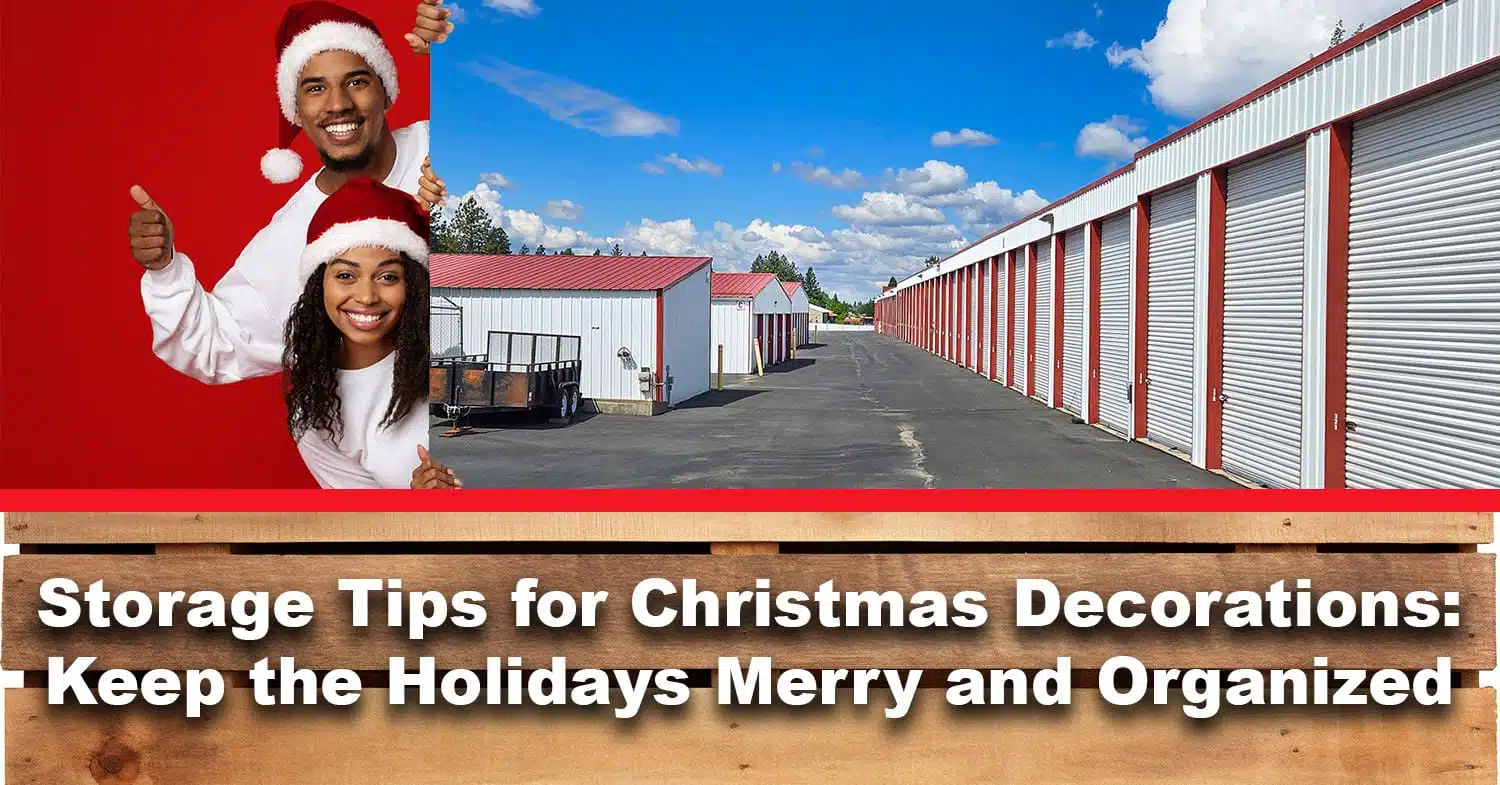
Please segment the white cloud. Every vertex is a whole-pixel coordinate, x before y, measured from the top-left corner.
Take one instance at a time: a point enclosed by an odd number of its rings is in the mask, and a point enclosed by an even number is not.
[[[808,150],[808,156],[815,158],[821,157],[825,154],[821,147],[814,146]]]
[[[692,161],[683,158],[674,152],[666,156],[658,156],[658,161],[662,164],[674,167],[682,171],[690,173],[704,173],[717,177],[722,175],[723,169],[720,165],[702,158]],[[657,170],[651,173],[662,173]]]
[[[977,238],[1043,207],[1049,202],[1032,189],[1018,192],[1011,189],[1000,187],[995,181],[985,181],[952,193],[926,197],[920,201],[929,206],[956,209],[959,224],[965,233]]]
[[[772,173],[779,173],[782,168],[782,164],[778,161],[773,161],[771,168]]]
[[[839,189],[856,189],[864,187],[867,183],[866,178],[860,172],[846,167],[842,172],[835,172],[825,166],[815,166],[811,164],[800,162],[794,162],[790,167],[797,177],[809,183]]]
[[[1147,137],[1138,135],[1145,129],[1136,121],[1124,115],[1115,115],[1106,121],[1089,123],[1082,128],[1075,144],[1075,152],[1080,157],[1098,158],[1114,162],[1123,162],[1131,159],[1135,153],[1150,143]]]
[[[1096,18],[1100,18],[1104,15],[1104,11],[1098,2],[1093,3],[1093,9],[1094,9]]]
[[[450,21],[457,24],[467,22],[467,11],[455,2],[448,2],[443,5],[451,12]]]
[[[1203,0],[1170,0],[1165,19],[1158,25],[1154,37],[1133,48],[1114,43],[1107,52],[1108,61],[1115,67],[1128,67],[1148,77],[1148,90],[1157,108],[1188,119],[1210,112],[1305,61],[1309,55],[1327,49],[1331,32],[1341,18],[1350,31],[1363,22],[1374,22],[1407,5],[1409,0],[1238,0],[1234,2],[1207,2]]]
[[[990,134],[969,128],[965,128],[958,132],[942,131],[935,133],[931,138],[931,144],[935,147],[947,147],[964,145],[969,146],[989,146],[997,143],[998,139]]]
[[[583,208],[570,200],[555,200],[547,202],[543,211],[549,216],[560,220],[575,221],[580,220],[583,215]]]
[[[1064,47],[1079,50],[1092,48],[1098,41],[1085,30],[1081,29],[1076,31],[1069,32],[1057,39],[1048,40],[1046,44],[1047,48],[1055,48]]]
[[[523,17],[534,17],[539,14],[541,10],[534,0],[483,0],[484,5],[502,12]]]
[[[494,189],[501,190],[511,187],[511,183],[504,175],[497,172],[486,172],[480,174],[479,181]]]
[[[868,224],[886,226],[902,226],[946,223],[947,219],[939,209],[925,205],[910,195],[888,192],[865,192],[859,205],[837,205],[832,210],[833,217],[855,224]]]
[[[639,167],[648,174],[658,175],[665,174],[665,168],[654,163],[648,162],[643,162]]]
[[[900,192],[922,196],[949,193],[967,186],[967,172],[963,167],[936,160],[928,160],[920,168],[913,170],[903,169],[895,173],[887,169],[886,178],[887,188]]]
[[[611,94],[560,77],[526,69],[492,59],[488,65],[466,64],[466,68],[474,74],[539,107],[555,120],[604,136],[652,137],[659,134],[674,135],[680,130],[678,121],[638,108]]]

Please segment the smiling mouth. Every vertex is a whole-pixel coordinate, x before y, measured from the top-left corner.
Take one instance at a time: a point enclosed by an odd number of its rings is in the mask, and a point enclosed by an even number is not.
[[[322,127],[325,133],[335,142],[348,142],[353,140],[358,132],[359,128],[363,125],[363,121],[349,121],[326,124]]]
[[[375,329],[388,317],[388,312],[376,314],[342,311],[346,318],[355,329],[363,331],[370,331]]]

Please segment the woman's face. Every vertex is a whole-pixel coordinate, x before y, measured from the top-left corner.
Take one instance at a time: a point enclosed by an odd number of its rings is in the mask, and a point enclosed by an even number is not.
[[[406,300],[406,282],[403,262],[399,254],[380,248],[367,247],[349,250],[329,263],[324,272],[323,292],[327,314],[343,335],[347,343],[364,346],[384,346],[395,342],[394,331]]]

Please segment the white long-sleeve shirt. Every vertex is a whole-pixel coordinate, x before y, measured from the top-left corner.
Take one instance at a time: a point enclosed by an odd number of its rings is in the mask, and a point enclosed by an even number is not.
[[[380,427],[391,399],[396,353],[392,352],[381,362],[363,369],[338,371],[337,383],[341,405],[343,431],[337,447],[326,433],[309,430],[298,442],[298,449],[307,467],[321,487],[335,489],[409,488],[413,472],[420,464],[416,446],[428,447],[429,438],[427,403],[420,400],[401,420],[387,428]]]
[[[234,264],[209,293],[199,282],[191,259],[174,248],[173,259],[163,269],[144,272],[141,289],[145,310],[152,324],[154,353],[171,368],[207,384],[227,384],[280,372],[286,319],[305,286],[296,273],[311,219],[327,196],[318,188],[314,174],[247,244]],[[429,152],[429,123],[422,121],[393,132],[397,147],[397,160],[384,182],[389,186],[417,195],[422,163]]]

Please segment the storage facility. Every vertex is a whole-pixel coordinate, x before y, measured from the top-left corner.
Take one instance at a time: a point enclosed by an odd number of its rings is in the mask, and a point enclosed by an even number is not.
[[[1126,438],[1151,442],[1207,470],[1219,470],[1248,484],[1297,488],[1500,487],[1500,95],[1500,0],[1422,0],[1240,99],[1138,152],[1131,163],[902,282],[877,301],[878,329]]]
[[[800,282],[782,282],[782,286],[789,300],[792,317],[791,329],[797,347],[803,347],[811,343],[809,324],[810,304],[805,290]]]
[[[789,356],[792,318],[790,299],[773,273],[723,273],[715,272],[712,276],[712,341],[706,356],[710,357],[710,368],[716,372],[718,347],[723,346],[723,373],[748,374],[757,372],[755,349],[757,340],[761,349],[761,363],[767,367],[780,363]]]
[[[710,324],[709,298],[711,258],[703,257],[459,255],[437,254],[431,258],[432,302],[441,306],[443,319],[456,310],[461,327],[463,355],[485,355],[488,350],[488,332],[498,330],[579,336],[581,340],[582,394],[598,411],[645,414],[656,413],[707,391]]]

